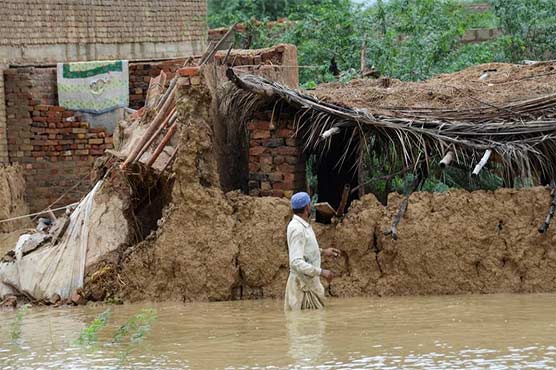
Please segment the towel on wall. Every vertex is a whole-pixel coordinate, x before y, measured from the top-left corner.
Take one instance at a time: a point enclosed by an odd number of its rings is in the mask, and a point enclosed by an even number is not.
[[[94,113],[104,113],[119,108],[127,107],[129,103],[129,83],[128,60],[120,60],[118,61],[100,61],[65,63],[57,63],[57,75],[58,95],[59,105],[70,110]]]

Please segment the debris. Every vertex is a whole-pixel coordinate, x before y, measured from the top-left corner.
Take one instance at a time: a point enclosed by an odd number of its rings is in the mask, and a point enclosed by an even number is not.
[[[475,167],[472,173],[472,176],[477,176],[480,174],[479,173],[486,164],[488,161],[492,153],[492,151],[493,150],[489,149],[487,150],[486,150],[482,158],[478,164]]]
[[[11,308],[15,309],[17,306],[17,297],[13,295],[7,295],[9,296],[5,296],[3,300],[0,303],[0,307],[5,308]]]
[[[337,210],[336,211],[336,217],[343,217],[350,193],[351,188],[349,184],[345,184],[342,194],[340,203]]]
[[[83,290],[80,288],[76,289],[71,295],[70,298],[70,302],[75,305],[84,305],[88,302],[87,301],[84,297]]]
[[[441,168],[444,168],[449,167],[454,158],[454,154],[452,151],[448,151],[439,164]]]

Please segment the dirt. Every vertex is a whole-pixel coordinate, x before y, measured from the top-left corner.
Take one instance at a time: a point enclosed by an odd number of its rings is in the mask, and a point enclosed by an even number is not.
[[[344,84],[338,83],[322,84],[309,93],[314,95],[325,101],[342,106],[368,109],[370,111],[375,111],[380,109],[406,107],[429,107],[447,109],[484,107],[490,104],[499,106],[509,103],[556,93],[556,62],[545,62],[532,65],[519,65],[500,63],[493,63],[477,65],[455,73],[438,75],[426,81],[418,82],[404,82],[399,80],[386,78],[374,79],[356,79]]]
[[[24,200],[25,182],[23,175],[23,169],[18,166],[0,166],[0,220],[4,220],[28,214],[30,210]],[[33,226],[30,217],[26,218],[0,223],[0,255],[4,256],[4,253],[13,248],[20,235]]]
[[[554,229],[543,235],[536,230],[546,215],[550,201],[548,191],[543,188],[534,188],[525,190],[503,189],[493,192],[478,191],[474,192],[456,191],[445,193],[417,193],[411,196],[407,213],[399,226],[400,237],[396,242],[382,232],[388,228],[401,200],[401,196],[393,195],[387,208],[371,205],[376,204],[373,196],[366,196],[362,202],[357,202],[344,221],[336,227],[336,232],[332,240],[340,249],[354,249],[366,243],[369,247],[366,252],[353,258],[348,254],[350,263],[342,271],[344,275],[332,285],[332,291],[339,295],[351,295],[360,293],[382,295],[408,295],[519,292],[543,292],[556,290],[556,253]],[[372,237],[350,240],[347,235],[357,235],[377,222]],[[362,216],[362,212],[378,207],[383,210],[381,217],[377,219],[378,214]],[[349,281],[348,287],[337,289],[345,280]],[[331,242],[323,238],[322,243]]]
[[[326,288],[329,294],[335,296],[451,294],[510,292],[547,292],[556,290],[556,236],[553,225],[546,234],[539,234],[537,228],[544,219],[550,203],[549,192],[542,187],[522,190],[504,189],[493,192],[478,191],[474,192],[452,191],[445,193],[416,193],[411,196],[407,213],[398,227],[399,238],[396,242],[383,233],[390,225],[402,197],[394,193],[385,208],[371,194],[352,204],[345,218],[336,225],[314,225],[321,247],[338,247],[343,253],[338,259],[324,259],[323,266],[338,271],[342,275]],[[100,268],[112,283],[110,294],[128,301],[151,300],[207,301],[258,298],[282,298],[288,271],[288,262],[285,229],[291,216],[287,199],[248,197],[237,192],[223,193],[218,180],[218,161],[215,151],[210,109],[210,92],[201,85],[182,87],[178,107],[181,125],[179,154],[173,168],[175,181],[171,195],[171,202],[165,209],[157,230],[145,240],[124,252],[122,259],[106,263]]]

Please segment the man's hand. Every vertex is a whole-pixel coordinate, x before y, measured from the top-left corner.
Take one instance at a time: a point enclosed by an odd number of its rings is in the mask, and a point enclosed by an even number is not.
[[[335,248],[328,248],[323,250],[323,255],[327,257],[336,257],[340,256],[341,252],[341,251]]]
[[[331,270],[322,269],[321,272],[321,276],[325,278],[328,282],[330,282],[336,277],[336,273]]]

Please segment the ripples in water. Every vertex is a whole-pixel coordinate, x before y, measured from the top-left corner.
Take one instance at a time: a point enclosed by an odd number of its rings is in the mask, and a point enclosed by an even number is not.
[[[10,342],[10,324],[16,316],[14,312],[1,313],[0,348],[0,364],[3,369],[182,369],[276,369],[280,368],[357,369],[361,368],[380,369],[471,369],[556,368],[556,294],[511,295],[353,299],[334,299],[324,311],[283,313],[281,301],[250,301],[215,303],[135,305],[114,306],[110,324],[100,332],[98,345],[83,348],[74,342],[82,329],[107,307],[49,308],[33,308],[23,319],[21,340],[15,344]],[[158,310],[158,319],[142,342],[130,347],[110,341],[114,331],[132,315],[147,306]],[[121,355],[129,350],[128,356]]]

